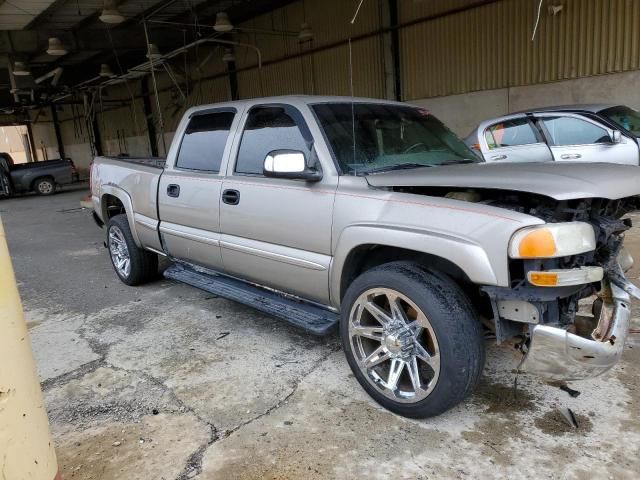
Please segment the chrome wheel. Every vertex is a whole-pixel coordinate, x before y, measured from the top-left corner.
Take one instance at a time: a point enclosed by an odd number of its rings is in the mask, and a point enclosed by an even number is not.
[[[348,329],[351,348],[360,369],[371,385],[391,400],[404,403],[415,403],[427,397],[434,389],[440,373],[440,359],[438,343],[432,327],[426,315],[407,297],[393,289],[377,288],[367,290],[359,296],[350,312]]]
[[[37,187],[38,192],[45,195],[48,194],[52,193],[54,187],[53,183],[49,180],[42,180],[38,182]]]
[[[125,278],[129,276],[131,269],[131,262],[129,250],[122,232],[119,227],[112,225],[109,231],[109,251],[113,264],[119,275]]]

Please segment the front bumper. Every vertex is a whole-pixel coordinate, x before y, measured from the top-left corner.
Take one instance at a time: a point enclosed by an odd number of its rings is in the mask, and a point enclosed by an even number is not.
[[[635,295],[630,282],[621,275],[615,278],[615,283],[611,283],[608,298],[600,313],[598,325],[589,339],[561,328],[544,325],[537,325],[533,328],[528,351],[519,368],[520,371],[536,374],[552,380],[569,381],[595,377],[611,369],[620,359],[629,329],[631,316],[629,292]]]

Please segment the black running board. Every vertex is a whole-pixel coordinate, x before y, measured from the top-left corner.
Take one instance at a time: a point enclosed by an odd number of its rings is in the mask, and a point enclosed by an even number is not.
[[[280,318],[295,326],[303,329],[315,335],[325,335],[331,333],[335,328],[339,319],[338,314],[317,306],[284,296],[275,292],[222,275],[202,272],[181,264],[174,264],[163,272],[166,278],[187,284],[216,295],[247,305],[267,314]]]

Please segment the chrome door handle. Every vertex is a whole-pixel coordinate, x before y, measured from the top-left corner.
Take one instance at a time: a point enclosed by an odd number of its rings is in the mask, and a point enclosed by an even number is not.
[[[496,155],[489,158],[492,160],[503,160],[507,159],[507,155]]]
[[[563,159],[577,159],[582,157],[582,155],[580,154],[562,154],[560,158]]]

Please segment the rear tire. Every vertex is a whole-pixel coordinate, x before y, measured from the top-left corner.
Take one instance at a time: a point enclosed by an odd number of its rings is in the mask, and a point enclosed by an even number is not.
[[[33,183],[33,189],[37,194],[45,196],[54,194],[56,190],[56,185],[55,180],[51,177],[43,177],[36,179]]]
[[[0,198],[8,198],[13,195],[13,191],[10,180],[7,173],[0,172]]]
[[[485,353],[481,325],[468,298],[453,280],[440,272],[430,270],[411,262],[393,262],[366,271],[349,286],[343,300],[340,327],[341,341],[349,364],[358,382],[376,402],[394,413],[411,418],[424,418],[438,415],[453,407],[470,394],[480,379],[485,359]]]
[[[122,282],[128,285],[133,286],[144,284],[156,278],[158,273],[158,258],[157,254],[145,250],[137,246],[134,240],[131,232],[126,214],[119,214],[110,218],[107,224],[107,246],[112,264],[116,273]]]

